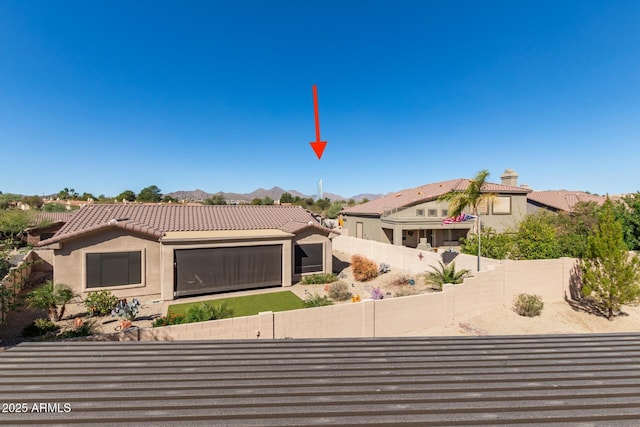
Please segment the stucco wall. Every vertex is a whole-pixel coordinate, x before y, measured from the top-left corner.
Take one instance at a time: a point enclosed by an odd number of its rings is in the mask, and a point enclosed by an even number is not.
[[[438,230],[439,236],[434,246],[443,246],[445,238],[442,231],[441,222],[444,218],[442,213],[448,209],[448,203],[434,200],[407,207],[389,210],[380,218],[373,218],[356,214],[344,214],[346,235],[356,237],[357,223],[363,222],[363,239],[373,240],[384,243],[394,243],[392,238],[384,233],[383,228],[392,229],[397,228],[399,234],[401,229],[410,230]],[[484,227],[490,227],[498,232],[502,232],[507,229],[517,227],[527,213],[527,199],[525,194],[508,195],[511,199],[511,214],[493,214],[493,212],[480,216]],[[407,236],[404,243],[408,246],[416,247],[418,235]],[[448,228],[457,228],[472,229],[473,222],[465,222],[467,223],[450,226]],[[438,214],[434,217],[429,216],[429,209],[436,209]],[[424,216],[417,216],[417,210],[424,210]],[[400,244],[402,240],[398,239],[394,244]]]
[[[310,229],[306,231],[302,232],[295,236],[293,241],[293,245],[298,244],[323,244],[323,267],[324,265],[323,273],[332,273],[332,258],[333,260],[332,241],[327,236],[319,234]],[[303,274],[295,274],[295,270],[293,267],[295,264],[295,252],[292,247],[290,255],[290,263],[293,274],[292,278],[293,282],[299,282]]]
[[[142,284],[108,287],[103,289],[108,289],[121,298],[140,296],[160,295],[161,291],[160,259],[160,244],[145,237],[129,234],[122,230],[113,228],[97,233],[86,235],[79,239],[70,240],[63,243],[61,249],[55,249],[54,268],[54,282],[68,285],[76,292],[84,297],[88,292],[98,290],[102,288],[86,288],[86,253],[137,251],[142,251],[143,273]]]
[[[365,240],[347,236],[339,236],[333,239],[333,247],[334,251],[340,251],[350,256],[356,254],[363,255],[373,260],[378,264],[385,263],[389,265],[394,269],[398,269],[408,273],[419,274],[429,270],[429,266],[438,266],[438,261],[442,261],[442,253],[438,253],[399,246],[381,243],[369,240]],[[475,256],[459,253],[454,260],[458,269],[468,269],[473,271],[477,271],[477,257]],[[501,265],[504,261],[481,257],[481,270],[484,271],[493,266]]]
[[[133,339],[150,340],[167,339],[174,340],[197,339],[233,339],[258,338],[263,339],[415,336],[428,335],[447,327],[456,327],[459,322],[471,316],[504,306],[511,307],[515,297],[522,292],[540,295],[545,303],[564,301],[565,293],[569,294],[571,273],[576,261],[567,257],[553,260],[515,261],[509,262],[465,280],[464,284],[445,286],[442,292],[379,300],[367,300],[357,303],[348,303],[330,306],[273,313],[269,312],[250,317],[144,330],[94,339]]]

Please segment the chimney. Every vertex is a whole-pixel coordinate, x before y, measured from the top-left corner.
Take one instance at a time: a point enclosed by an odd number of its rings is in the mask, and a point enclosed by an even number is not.
[[[518,174],[512,169],[506,169],[504,173],[501,176],[502,184],[505,185],[517,187]]]

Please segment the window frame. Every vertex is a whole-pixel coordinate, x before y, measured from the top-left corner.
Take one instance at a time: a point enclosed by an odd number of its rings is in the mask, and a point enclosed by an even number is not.
[[[83,252],[83,269],[82,273],[83,277],[83,290],[89,292],[100,290],[123,289],[140,287],[144,287],[146,283],[146,249],[142,249],[138,250],[134,250],[124,251],[120,250],[102,251],[89,251]],[[91,286],[89,278],[90,269],[89,264],[89,255],[95,255],[125,254],[138,253],[140,257],[140,281],[136,283],[127,283],[110,285],[101,283],[98,285]]]

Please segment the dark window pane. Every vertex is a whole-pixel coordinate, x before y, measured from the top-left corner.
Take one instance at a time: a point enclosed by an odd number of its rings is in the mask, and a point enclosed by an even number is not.
[[[131,284],[138,284],[142,282],[141,267],[141,252],[116,252],[114,253],[107,253],[87,254],[86,258],[87,278],[87,288],[124,285]]]
[[[323,244],[303,244],[299,245],[295,245],[295,273],[297,274],[323,271]]]

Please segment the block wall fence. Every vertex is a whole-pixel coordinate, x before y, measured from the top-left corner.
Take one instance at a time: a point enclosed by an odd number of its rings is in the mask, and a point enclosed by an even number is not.
[[[429,331],[449,326],[453,327],[460,320],[504,306],[510,307],[519,292],[540,295],[545,303],[562,301],[569,295],[576,260],[569,258],[546,260],[520,261],[503,261],[498,265],[488,265],[486,271],[481,271],[458,285],[445,285],[443,291],[404,297],[339,304],[331,306],[280,312],[268,312],[253,316],[149,329],[134,329],[118,334],[91,337],[97,340],[191,340],[214,339],[262,339],[380,337],[431,335]]]

